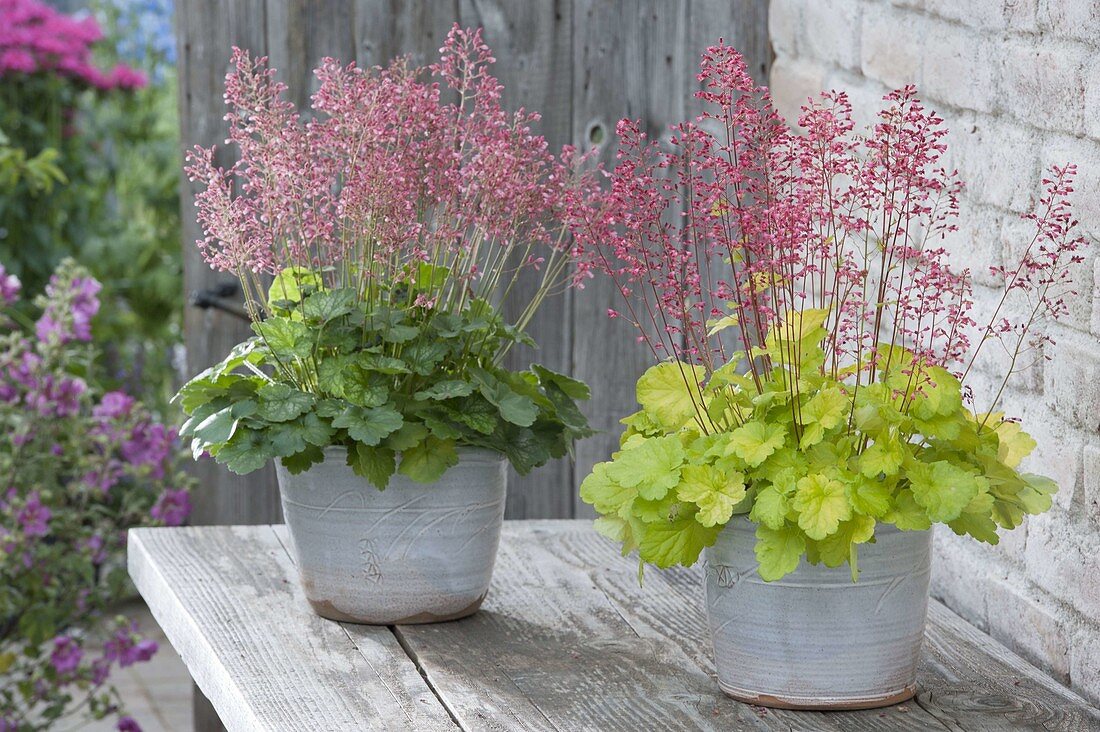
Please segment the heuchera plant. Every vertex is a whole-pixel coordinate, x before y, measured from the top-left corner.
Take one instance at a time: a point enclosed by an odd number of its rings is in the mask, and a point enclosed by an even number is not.
[[[189,513],[189,479],[175,470],[179,455],[173,431],[158,422],[125,392],[98,393],[85,379],[95,353],[89,341],[91,321],[99,309],[99,283],[69,260],[61,265],[37,303],[41,313],[36,322],[22,322],[27,307],[17,308],[21,283],[0,265],[0,472],[4,484],[0,485],[0,732],[46,729],[62,718],[83,714],[98,718],[122,714],[120,698],[107,681],[112,669],[148,660],[156,650],[156,642],[142,638],[129,618],[112,616],[110,607],[122,597],[128,581],[121,557],[127,528],[137,525],[179,525]],[[119,729],[137,730],[136,722],[120,716]]]
[[[691,565],[735,514],[756,522],[759,576],[772,581],[794,570],[802,557],[832,567],[848,562],[857,578],[857,546],[873,540],[878,522],[918,531],[938,522],[988,543],[998,542],[997,532],[1051,507],[1052,480],[1016,470],[1036,442],[997,410],[1007,378],[1039,358],[1049,338],[1036,327],[1065,313],[1072,265],[1082,260],[1068,201],[1075,167],[1052,168],[1036,212],[1026,216],[1035,232],[1016,265],[991,270],[1004,289],[983,327],[974,321],[970,272],[952,269],[939,239],[955,228],[960,182],[941,164],[947,133],[940,118],[923,107],[911,86],[889,94],[872,130],[856,133],[846,95],[831,91],[804,106],[795,133],[772,107],[767,89],[755,87],[738,52],[720,44],[703,55],[698,97],[710,106],[699,119],[673,127],[670,152],[664,152],[627,119],[618,124],[621,145],[608,199],[574,212],[578,244],[596,251],[590,268],[613,279],[623,296],[624,313],[659,362],[636,383],[640,411],[626,418],[620,451],[583,481],[581,496],[601,514],[597,527],[656,566]],[[1005,355],[1001,385],[986,402],[964,385],[978,357],[997,348]]]
[[[254,470],[276,457],[293,473],[322,460],[325,446],[343,446],[354,471],[383,489],[395,471],[416,481],[431,483],[458,460],[457,446],[478,446],[503,453],[521,474],[571,449],[572,440],[590,433],[575,401],[589,397],[585,385],[539,366],[517,373],[501,366],[506,352],[516,343],[532,344],[522,330],[545,298],[570,284],[572,258],[563,217],[596,181],[575,173],[573,150],[551,155],[544,139],[529,130],[537,116],[523,111],[510,115],[500,108],[501,85],[488,73],[493,59],[479,32],[454,27],[431,69],[411,68],[405,59],[368,71],[326,59],[315,72],[320,86],[312,99],[313,119],[300,120],[264,62],[236,49],[226,87],[231,140],[240,149],[240,161],[228,170],[216,168],[212,150],[195,148],[187,173],[206,187],[197,196],[204,258],[216,269],[236,273],[243,285],[255,336],[182,388],[177,398],[190,416],[180,433],[191,438],[195,457],[207,452],[239,474]],[[506,318],[500,307],[506,299],[514,317]]]

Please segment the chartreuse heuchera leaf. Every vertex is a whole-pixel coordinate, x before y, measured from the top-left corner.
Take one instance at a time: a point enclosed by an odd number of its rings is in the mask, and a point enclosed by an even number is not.
[[[344,447],[349,467],[381,490],[396,473],[422,483],[433,483],[458,461],[461,447],[485,448],[503,454],[520,474],[570,453],[573,441],[592,433],[576,402],[590,396],[585,384],[536,364],[526,371],[510,371],[497,365],[504,346],[531,341],[486,301],[473,300],[460,312],[439,312],[415,305],[408,288],[428,296],[449,282],[447,268],[423,263],[371,301],[354,288],[325,288],[325,276],[298,266],[277,274],[267,294],[266,317],[253,323],[254,337],[234,348],[225,360],[199,374],[181,389],[176,400],[189,416],[181,429],[197,458],[206,453],[238,474],[254,471],[276,458],[292,473],[302,472],[324,459],[327,446]],[[669,443],[641,447],[634,472],[619,489],[660,499],[678,484],[683,451],[675,437]]]
[[[763,360],[783,353],[797,359],[797,373],[781,368],[758,372],[759,380],[737,370],[737,360],[708,372],[700,366],[665,361],[649,370],[638,380],[639,411],[625,418],[619,451],[608,462],[597,464],[581,486],[581,498],[598,511],[597,530],[622,544],[624,554],[636,551],[642,563],[691,565],[731,520],[756,523],[756,559],[760,578],[772,582],[793,571],[804,560],[834,568],[848,563],[853,582],[859,577],[859,548],[875,540],[876,527],[889,524],[905,531],[927,530],[936,522],[982,541],[996,544],[999,530],[1017,527],[1027,515],[1048,511],[1056,485],[1049,479],[1017,471],[1035,443],[1016,422],[1005,420],[1002,414],[974,415],[964,406],[959,380],[943,367],[922,365],[912,353],[898,348],[878,354],[878,364],[891,363],[867,383],[867,368],[826,369],[822,341],[828,336],[823,311],[788,315],[766,343],[752,350]]]

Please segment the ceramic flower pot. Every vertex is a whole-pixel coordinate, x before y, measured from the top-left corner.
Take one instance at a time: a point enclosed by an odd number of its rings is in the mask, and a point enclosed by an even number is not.
[[[755,525],[744,517],[737,517],[721,531],[715,545],[706,550],[705,582],[708,617],[721,689],[735,699],[765,706],[800,709],[856,709],[882,707],[913,697],[926,617],[931,553],[931,531],[904,532],[883,524],[876,527],[875,542],[859,545],[860,580],[853,585],[848,566],[833,569],[803,561],[796,570],[777,581],[765,582],[757,575],[754,555]]]
[[[427,623],[458,619],[476,612],[488,591],[501,531],[505,501],[506,461],[497,453],[482,449],[459,448],[460,461],[433,484],[419,484],[395,474],[382,492],[348,468],[344,448],[328,448],[323,462],[296,476],[277,466],[284,515],[294,546],[301,583],[315,613],[334,620],[370,624]]]

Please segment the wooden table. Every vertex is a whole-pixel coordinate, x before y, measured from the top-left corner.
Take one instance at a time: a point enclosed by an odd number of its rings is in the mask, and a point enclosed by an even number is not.
[[[918,698],[883,710],[828,713],[778,711],[738,703],[721,694],[715,682],[703,608],[699,570],[647,571],[644,588],[638,586],[635,560],[624,558],[585,521],[507,521],[490,594],[481,612],[465,620],[433,625],[375,627],[331,622],[312,615],[298,586],[284,526],[137,529],[130,532],[129,571],[153,614],[229,730],[335,731],[340,730],[747,730],[1100,730],[1099,711],[937,603],[932,603]]]

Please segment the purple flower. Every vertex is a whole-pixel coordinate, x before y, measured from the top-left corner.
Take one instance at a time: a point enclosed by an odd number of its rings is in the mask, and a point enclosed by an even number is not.
[[[98,313],[100,305],[97,295],[102,288],[99,282],[92,278],[75,278],[72,283],[74,296],[72,304],[73,329],[74,335],[78,340],[87,341],[91,340],[91,320]]]
[[[43,416],[67,417],[76,415],[80,409],[80,398],[88,388],[82,379],[64,377],[57,379],[52,374],[47,376],[42,381],[39,389],[28,394],[26,399],[28,406],[34,409]]]
[[[151,517],[160,521],[169,526],[177,526],[183,523],[191,511],[190,499],[187,490],[183,489],[178,490],[166,489],[160,496],[150,511]]]
[[[118,483],[123,473],[122,464],[115,460],[109,460],[108,463],[84,474],[81,479],[81,483],[90,488],[105,494]]]
[[[164,464],[171,455],[174,441],[176,437],[175,431],[167,428],[162,424],[147,421],[135,425],[130,434],[130,438],[121,445],[120,452],[125,461],[138,466],[147,466],[152,469],[151,476],[156,479],[163,478],[165,471]]]
[[[33,73],[37,68],[37,64],[33,56],[25,51],[18,49],[9,49],[0,53],[0,74],[10,71],[25,73]]]
[[[101,399],[99,404],[93,408],[93,416],[103,419],[117,419],[129,415],[134,404],[135,400],[124,392],[120,391],[112,391],[104,394]]]
[[[17,300],[21,289],[21,281],[13,274],[8,274],[3,265],[0,265],[0,301],[4,304],[11,304]]]
[[[54,640],[54,648],[49,659],[58,674],[68,674],[74,672],[78,668],[83,656],[83,650],[77,642],[68,636],[57,636]]]
[[[62,324],[55,320],[47,310],[36,322],[35,332],[40,341],[47,342],[54,338],[61,343],[67,342],[69,338]]]
[[[142,732],[142,729],[138,723],[131,717],[127,716],[123,716],[118,720],[117,729],[121,732]]]
[[[83,541],[81,547],[88,550],[92,557],[92,561],[94,565],[100,565],[106,560],[107,554],[104,550],[105,542],[101,535],[95,534]]]
[[[29,496],[24,506],[17,515],[17,519],[22,527],[24,535],[28,537],[38,537],[45,536],[48,532],[48,523],[52,515],[50,509],[42,504],[37,490]]]
[[[158,649],[157,643],[150,639],[135,640],[136,624],[129,627],[118,630],[104,646],[104,658],[110,661],[116,661],[120,667],[125,667],[151,659]]]

